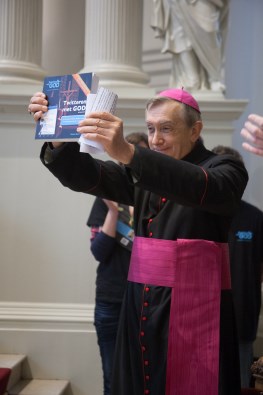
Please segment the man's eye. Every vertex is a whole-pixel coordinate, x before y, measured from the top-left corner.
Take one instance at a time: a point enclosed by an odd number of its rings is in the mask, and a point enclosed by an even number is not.
[[[153,127],[149,127],[148,125],[148,133],[150,134],[154,134],[154,128]]]
[[[171,127],[163,127],[161,130],[162,133],[167,133],[171,132]]]

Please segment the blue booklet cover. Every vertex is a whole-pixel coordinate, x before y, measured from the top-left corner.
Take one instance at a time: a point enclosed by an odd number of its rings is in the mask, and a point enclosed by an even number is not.
[[[59,76],[49,76],[44,79],[43,92],[47,95],[48,105],[48,110],[43,119],[37,121],[35,139],[39,139],[47,141],[71,141],[78,140],[80,136],[76,131],[78,124],[85,116],[87,96],[91,93],[96,93],[98,89],[99,79],[97,75],[93,73],[84,73],[80,74],[71,74]]]

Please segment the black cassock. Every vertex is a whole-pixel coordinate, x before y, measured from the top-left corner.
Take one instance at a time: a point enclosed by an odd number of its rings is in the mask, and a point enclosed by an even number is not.
[[[201,142],[197,142],[191,153],[180,161],[151,150],[137,147],[132,162],[125,168],[110,161],[102,161],[94,159],[88,154],[79,152],[79,144],[69,143],[58,151],[50,152],[51,158],[46,166],[59,179],[63,185],[73,190],[90,194],[122,203],[135,206],[134,217],[135,237],[151,240],[151,246],[155,238],[167,241],[187,240],[192,241],[213,242],[221,244],[227,243],[230,223],[244,191],[248,177],[244,165],[229,155],[216,156],[205,148]],[[194,382],[191,376],[196,374],[196,369],[201,370],[200,362],[193,356],[185,366],[190,373],[188,382],[177,384],[176,370],[172,366],[173,375],[172,380],[177,386],[168,390],[166,386],[168,365],[167,359],[171,301],[171,287],[129,281],[123,303],[115,359],[112,388],[112,395],[217,395],[198,390],[198,377],[195,385],[190,388],[188,384]],[[238,350],[231,289],[222,287],[219,294],[219,323],[218,378],[214,377],[218,395],[240,395],[240,388]],[[49,150],[46,143],[41,152],[42,162]],[[205,247],[200,253],[209,268]],[[197,270],[194,257],[191,262],[193,270]],[[198,325],[202,325],[196,313]],[[211,286],[207,275],[207,285]],[[205,343],[206,350],[211,346]],[[150,268],[152,262],[147,262]],[[202,350],[202,344],[197,347]],[[179,370],[184,371],[184,365]]]

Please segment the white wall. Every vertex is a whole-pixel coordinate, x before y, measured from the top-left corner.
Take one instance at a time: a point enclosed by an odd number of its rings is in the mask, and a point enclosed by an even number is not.
[[[96,264],[90,254],[89,249],[89,238],[90,234],[86,221],[90,208],[92,198],[67,190],[51,176],[41,163],[39,159],[40,148],[42,144],[34,141],[34,127],[33,123],[8,128],[1,131],[4,141],[0,146],[0,174],[1,192],[0,196],[1,218],[1,273],[0,280],[1,302],[8,301],[58,303],[94,303],[94,284]]]

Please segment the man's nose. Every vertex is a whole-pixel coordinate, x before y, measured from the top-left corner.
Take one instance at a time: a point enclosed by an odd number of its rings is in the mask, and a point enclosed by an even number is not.
[[[155,130],[152,141],[153,144],[156,145],[160,144],[162,141],[162,136],[160,132],[161,131]]]

